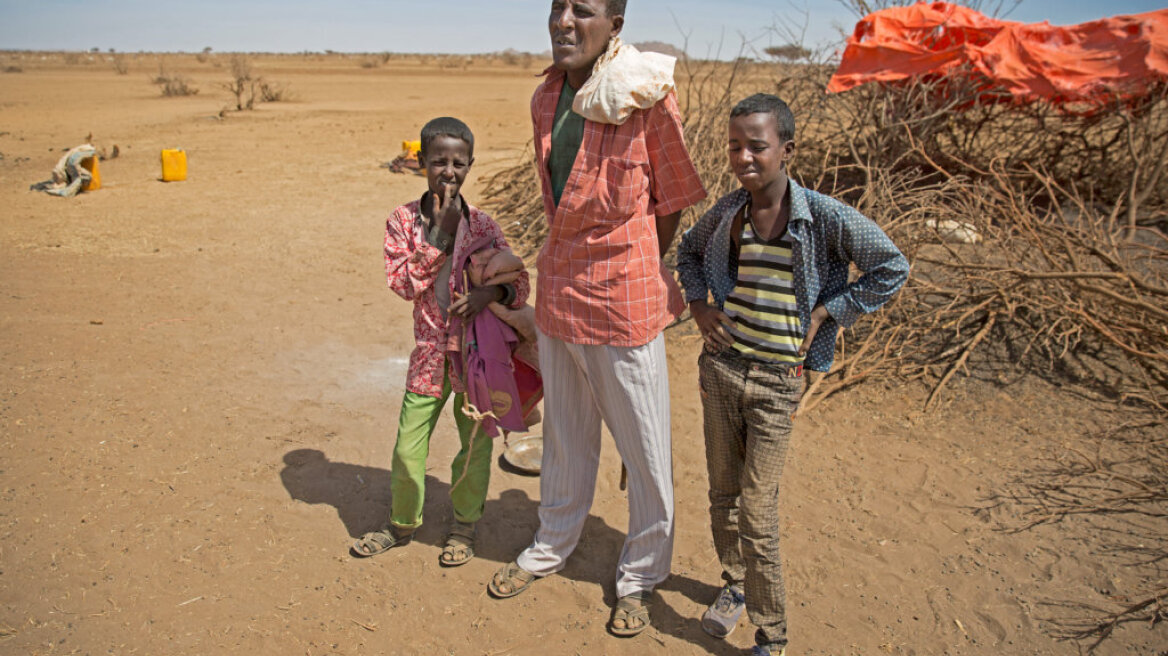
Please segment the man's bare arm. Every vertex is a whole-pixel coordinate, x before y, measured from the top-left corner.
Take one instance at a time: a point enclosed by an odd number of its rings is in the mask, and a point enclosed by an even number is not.
[[[656,215],[656,227],[659,243],[659,255],[663,259],[671,244],[678,228],[680,222],[681,212],[680,211],[665,215]]]

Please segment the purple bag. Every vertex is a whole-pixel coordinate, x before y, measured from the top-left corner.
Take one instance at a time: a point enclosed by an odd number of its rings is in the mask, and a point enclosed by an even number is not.
[[[487,435],[497,438],[500,426],[505,431],[522,432],[528,430],[523,418],[523,410],[516,382],[512,354],[520,340],[512,328],[488,310],[484,309],[469,323],[456,316],[450,316],[449,335],[462,338],[449,340],[448,352],[453,372],[466,386],[466,406],[462,409],[471,419],[480,422]],[[469,284],[464,273],[470,254],[493,244],[493,238],[488,236],[472,244],[464,258],[454,264],[451,275],[456,293],[463,294],[469,292]]]

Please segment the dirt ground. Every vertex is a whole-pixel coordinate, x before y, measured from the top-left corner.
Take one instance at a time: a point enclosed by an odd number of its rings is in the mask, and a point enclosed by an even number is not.
[[[719,572],[708,531],[695,363],[699,341],[684,327],[669,332],[678,534],[671,578],[658,589],[650,631],[629,641],[607,635],[616,559],[628,518],[615,449],[606,442],[596,500],[582,540],[566,569],[513,600],[493,600],[484,588],[492,572],[528,544],[537,525],[538,479],[495,467],[475,561],[445,570],[436,563],[450,508],[447,491],[457,439],[450,416],[441,419],[432,442],[424,527],[413,545],[367,560],[349,557],[349,543],[387,517],[389,462],[412,337],[409,305],[385,289],[381,245],[386,215],[424,190],[423,179],[379,169],[433,115],[457,114],[476,131],[478,152],[467,195],[473,203],[485,174],[516,157],[530,135],[528,101],[539,69],[479,62],[463,67],[402,60],[364,69],[356,57],[257,58],[257,72],[288,84],[295,100],[219,115],[228,102],[225,57],[168,59],[201,90],[196,96],[164,99],[150,82],[157,59],[129,56],[129,75],[117,75],[102,55],[69,63],[59,56],[1,53],[0,95],[0,654],[733,654],[753,643],[746,622],[724,642],[705,636],[697,619],[716,591]],[[991,497],[1051,447],[1075,443],[1099,424],[1102,408],[1050,384],[1028,378],[995,383],[958,380],[940,410],[925,415],[923,389],[876,383],[827,402],[798,421],[780,503],[792,655],[1074,654],[1079,648],[1052,635],[1052,602],[1097,601],[1138,584],[1130,571],[1097,555],[1090,529],[1070,522],[1016,533],[1000,530],[1010,511],[985,511]],[[120,157],[100,163],[104,188],[66,200],[27,190],[46,177],[64,150],[88,140],[101,147],[119,146]],[[1168,654],[1164,626],[1124,625],[1096,650],[1097,654]],[[160,183],[159,150],[174,146],[188,151],[189,180]]]

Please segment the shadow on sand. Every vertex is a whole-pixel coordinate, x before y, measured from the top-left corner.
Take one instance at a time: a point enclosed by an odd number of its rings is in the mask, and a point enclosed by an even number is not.
[[[291,498],[310,504],[326,504],[334,507],[349,536],[355,538],[385,525],[390,512],[390,473],[388,469],[330,461],[324,453],[315,449],[298,449],[286,453],[280,477]],[[483,518],[478,527],[476,557],[502,564],[510,561],[529,544],[538,526],[538,501],[530,498],[524,490],[510,489],[502,492],[497,499],[488,499]],[[611,607],[615,605],[614,569],[626,534],[608,525],[602,519],[589,514],[578,546],[559,575],[580,582],[594,584],[604,589],[604,602]],[[711,653],[739,653],[736,649],[703,633],[698,617],[683,617],[671,608],[658,595],[653,605],[653,624],[658,630],[691,643]],[[415,540],[434,546],[442,546],[451,516],[449,484],[427,475],[423,514],[426,520],[415,535]],[[718,586],[673,574],[658,589],[678,592],[697,604],[706,605],[717,595]]]

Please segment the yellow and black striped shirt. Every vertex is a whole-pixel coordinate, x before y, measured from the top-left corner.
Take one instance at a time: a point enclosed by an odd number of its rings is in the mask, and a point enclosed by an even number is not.
[[[735,340],[734,348],[747,357],[782,363],[799,364],[804,359],[797,353],[802,343],[802,333],[796,298],[792,287],[791,238],[786,229],[780,238],[769,243],[756,235],[747,210],[744,222],[738,260],[737,283],[725,301],[724,312],[736,323],[730,331]]]

